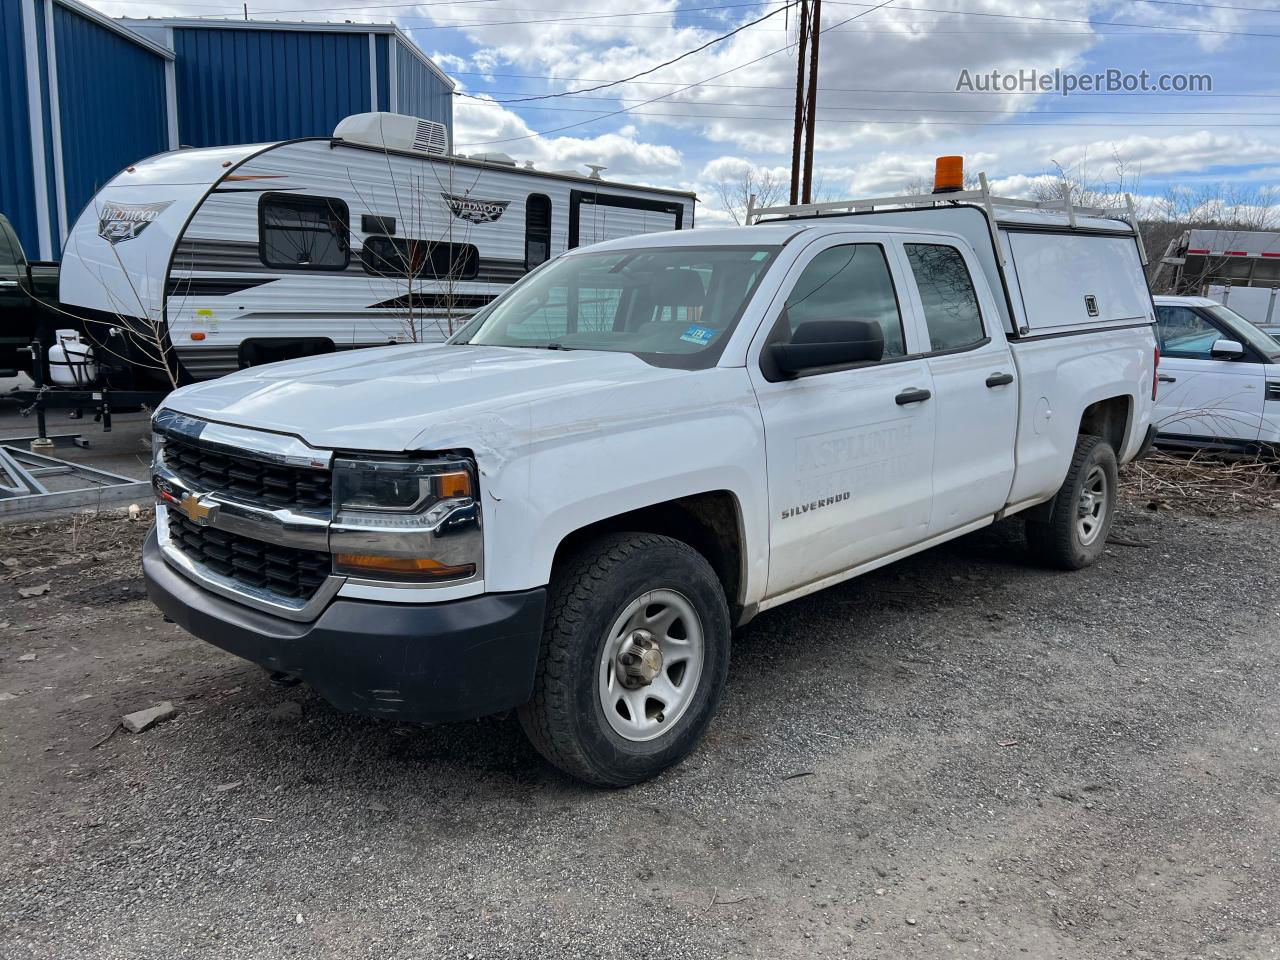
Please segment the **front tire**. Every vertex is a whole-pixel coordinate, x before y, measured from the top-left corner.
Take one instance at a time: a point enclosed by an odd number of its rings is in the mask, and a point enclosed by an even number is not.
[[[1026,525],[1027,542],[1032,555],[1047,565],[1066,570],[1079,570],[1094,563],[1103,553],[1113,518],[1118,487],[1118,466],[1114,449],[1102,438],[1090,435],[1080,435],[1068,474],[1052,503],[1050,519],[1046,520],[1028,518]]]
[[[518,711],[520,723],[533,745],[547,760],[571,776],[599,786],[621,787],[648,779],[684,758],[701,739],[718,705],[727,675],[731,626],[721,583],[705,558],[684,542],[654,534],[617,534],[593,542],[560,566],[553,576],[533,698]]]

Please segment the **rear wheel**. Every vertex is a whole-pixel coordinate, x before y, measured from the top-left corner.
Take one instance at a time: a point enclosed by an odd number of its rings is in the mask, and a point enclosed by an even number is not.
[[[710,565],[699,553],[680,541],[652,534],[620,534],[597,540],[561,566],[553,580],[533,698],[519,710],[520,723],[539,753],[566,773],[599,786],[626,786],[649,778],[685,757],[701,739],[718,704],[728,669],[730,630],[729,613],[721,585]]]
[[[1076,570],[1092,564],[1102,555],[1113,518],[1118,484],[1118,468],[1114,449],[1098,436],[1080,435],[1068,474],[1052,503],[1051,518],[1046,520],[1028,518],[1026,525],[1027,541],[1032,554],[1044,563],[1061,569]]]

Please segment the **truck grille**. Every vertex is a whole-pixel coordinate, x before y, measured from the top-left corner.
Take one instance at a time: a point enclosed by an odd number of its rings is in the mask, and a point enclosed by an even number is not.
[[[331,504],[331,477],[327,470],[279,465],[194,444],[170,434],[164,441],[164,462],[168,468],[199,491],[220,493],[252,502],[276,507],[329,508]]]
[[[168,528],[172,543],[192,560],[219,574],[251,587],[268,590],[278,595],[294,599],[309,599],[321,585],[331,570],[331,556],[327,553],[284,547],[193,523],[173,509],[168,514]]]

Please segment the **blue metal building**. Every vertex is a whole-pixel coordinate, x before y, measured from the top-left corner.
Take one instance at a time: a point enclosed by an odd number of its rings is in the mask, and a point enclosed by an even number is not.
[[[123,168],[151,154],[184,146],[203,147],[330,135],[339,121],[352,114],[382,109],[444,123],[452,143],[453,82],[394,25],[220,21],[176,18],[113,20],[75,0],[0,0],[0,89],[13,93],[0,97],[0,211],[11,219],[29,257],[58,258],[69,227],[102,184]]]
[[[200,147],[330,135],[339,121],[352,114],[377,110],[406,114],[443,123],[451,134],[453,81],[392,24],[300,23],[164,18],[123,21],[131,28],[158,41],[176,52],[176,86],[179,138],[182,145]]]
[[[0,100],[0,211],[10,218],[29,257],[49,260],[58,256],[69,225],[104,182],[129,163],[176,146],[176,128],[165,96],[174,58],[173,52],[75,0],[0,0],[0,76],[5,94]]]

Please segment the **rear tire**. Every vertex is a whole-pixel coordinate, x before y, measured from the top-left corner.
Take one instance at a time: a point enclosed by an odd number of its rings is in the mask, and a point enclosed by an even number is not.
[[[1079,435],[1068,475],[1052,502],[1051,515],[1048,520],[1027,518],[1026,535],[1031,554],[1043,564],[1065,570],[1077,570],[1093,564],[1103,553],[1112,522],[1118,486],[1118,467],[1115,453],[1109,443],[1097,436]]]
[[[683,541],[651,534],[617,534],[593,542],[558,567],[553,575],[533,698],[517,711],[522,728],[536,749],[555,766],[571,776],[598,786],[621,787],[648,779],[684,758],[702,737],[718,705],[727,675],[731,625],[722,586],[706,559]]]

